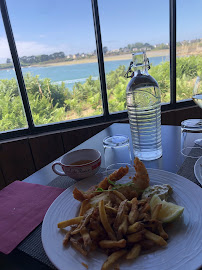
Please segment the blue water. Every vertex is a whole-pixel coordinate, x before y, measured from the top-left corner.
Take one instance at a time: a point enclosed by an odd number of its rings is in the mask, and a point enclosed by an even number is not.
[[[84,83],[89,76],[93,76],[93,79],[97,79],[99,75],[98,68],[98,63],[86,63],[84,64],[76,64],[60,66],[40,67],[30,67],[22,68],[23,74],[30,73],[34,76],[39,75],[41,79],[46,78],[50,78],[52,82],[59,84],[64,81],[66,85],[71,91],[75,82],[79,82]],[[117,69],[121,65],[125,65],[127,69],[131,60],[119,60],[115,61],[105,61],[105,72],[108,73],[113,70]],[[0,70],[0,79],[7,79],[16,78],[15,73],[13,69],[9,69],[7,70]],[[159,64],[163,61],[168,61],[168,58],[165,56],[161,57],[153,57],[149,58],[151,65],[155,66]]]

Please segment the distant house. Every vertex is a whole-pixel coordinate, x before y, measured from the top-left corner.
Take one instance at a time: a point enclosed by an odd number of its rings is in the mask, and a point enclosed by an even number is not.
[[[12,63],[11,59],[9,58],[7,58],[6,63],[8,64]]]
[[[125,49],[124,47],[123,52],[130,52],[130,49],[126,48]]]
[[[67,57],[67,59],[72,59],[73,57],[72,53],[71,55],[70,53]]]
[[[115,49],[110,51],[113,53],[119,52],[119,49]]]
[[[80,56],[80,54],[78,53],[73,55],[73,59],[78,59]]]

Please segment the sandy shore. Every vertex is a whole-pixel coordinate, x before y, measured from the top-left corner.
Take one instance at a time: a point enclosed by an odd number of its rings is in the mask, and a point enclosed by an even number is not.
[[[43,66],[47,67],[48,66],[56,66],[71,65],[89,63],[93,63],[97,62],[97,58],[96,57],[92,57],[94,58],[86,59],[77,60],[55,63],[50,63],[38,65],[31,65],[36,67],[41,66],[39,67]],[[112,61],[127,60],[131,60],[132,58],[132,54],[124,54],[122,55],[106,56],[104,57],[104,61]],[[169,50],[161,50],[157,51],[148,51],[147,54],[148,57],[155,57],[168,56],[169,54]]]

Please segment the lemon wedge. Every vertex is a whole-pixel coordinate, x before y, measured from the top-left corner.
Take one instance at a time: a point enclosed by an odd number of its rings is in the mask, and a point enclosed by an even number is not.
[[[184,211],[184,207],[174,204],[170,202],[166,202],[165,200],[161,200],[158,195],[155,194],[152,198],[150,202],[151,211],[153,211],[154,207],[158,204],[162,204],[162,207],[160,211],[159,212],[158,216],[158,220],[162,221],[164,223],[172,222],[173,221],[179,217],[183,212]]]

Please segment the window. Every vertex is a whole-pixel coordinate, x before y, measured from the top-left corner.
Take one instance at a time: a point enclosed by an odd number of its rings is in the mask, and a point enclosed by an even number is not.
[[[21,65],[25,84],[28,95],[32,115],[35,125],[40,125],[98,115],[103,113],[102,107],[96,47],[93,23],[92,9],[90,1],[52,1],[51,4],[48,0],[42,1],[39,0],[27,1],[22,0],[20,5],[15,1],[11,0],[7,0],[8,9]]]
[[[12,80],[16,90],[19,84],[20,94],[17,99],[22,100],[15,109],[12,97],[3,106],[9,105],[11,109],[8,118],[17,110],[18,114],[13,125],[5,126],[0,132],[0,139],[55,130],[96,123],[101,123],[117,119],[123,119],[127,118],[125,91],[128,80],[124,76],[132,57],[132,53],[142,49],[146,50],[151,66],[149,73],[158,81],[162,95],[162,110],[167,110],[190,104],[186,102],[175,102],[192,97],[190,96],[193,85],[194,77],[199,69],[193,63],[201,65],[202,60],[192,61],[189,50],[182,52],[182,40],[188,41],[194,51],[194,58],[201,55],[201,44],[200,16],[201,4],[199,0],[194,0],[190,8],[189,0],[183,1],[170,0],[164,1],[159,0],[151,1],[134,1],[128,4],[122,0],[89,0],[76,2],[62,0],[56,1],[40,0],[24,1],[5,0],[0,2],[2,16],[10,50],[6,55],[6,60],[9,65],[8,73],[12,73],[11,78],[2,68],[6,61],[0,63],[0,79]],[[5,121],[0,114],[0,126]],[[181,89],[186,89],[185,94],[181,93]],[[196,44],[191,40],[198,40]],[[176,7],[177,9],[177,23],[176,20]],[[177,30],[177,43],[176,40],[176,28]],[[15,71],[12,69],[12,61]],[[5,93],[9,95],[9,90]]]
[[[0,17],[0,76],[0,132],[5,132],[3,131],[18,129],[27,127],[27,123],[20,95],[13,64],[11,59],[10,52],[2,20]]]
[[[201,13],[202,7],[202,1],[195,0],[191,1],[185,0],[178,0],[177,3],[177,48],[176,46],[177,54],[177,74],[176,83],[177,101],[182,100],[188,99],[192,98],[192,94],[194,85],[196,78],[202,71],[202,27],[201,29],[202,21]]]
[[[170,76],[169,67],[169,1],[153,1],[147,0],[143,2],[139,1],[134,1],[129,4],[122,0],[113,0],[109,1],[105,0],[99,0],[99,10],[105,66],[107,90],[109,106],[109,111],[114,112],[126,110],[126,87],[130,79],[124,77],[124,75],[129,66],[133,53],[143,50],[145,50],[151,65],[149,72],[158,82],[161,90],[162,102],[170,102],[170,87],[169,80]]]

